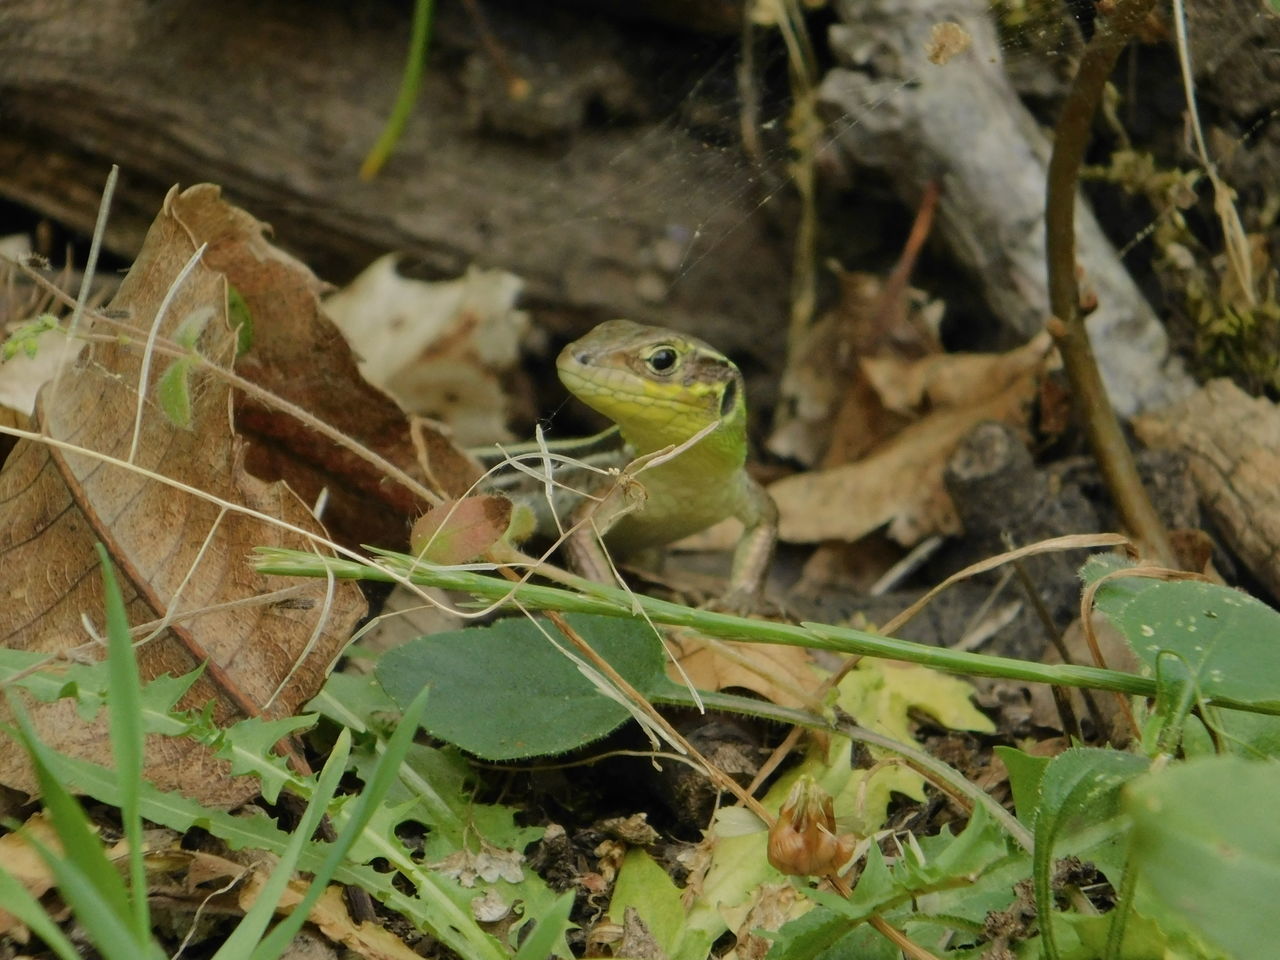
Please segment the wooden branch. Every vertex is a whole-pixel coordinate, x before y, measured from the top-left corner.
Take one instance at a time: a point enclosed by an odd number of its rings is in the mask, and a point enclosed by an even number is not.
[[[1078,173],[1089,138],[1091,125],[1105,86],[1119,54],[1138,25],[1154,6],[1154,0],[1120,0],[1109,15],[1099,15],[1094,34],[1084,53],[1057,124],[1047,180],[1046,221],[1047,241],[1046,254],[1053,321],[1049,328],[1059,348],[1089,440],[1110,493],[1130,534],[1144,545],[1147,555],[1166,566],[1176,566],[1176,559],[1165,528],[1139,478],[1135,462],[1109,398],[1091,346],[1077,278],[1075,213]]]
[[[531,91],[516,103],[461,4],[438,4],[423,95],[387,165],[371,184],[358,180],[359,166],[389,114],[401,76],[409,30],[408,4],[342,4],[105,0],[89,11],[50,0],[10,0],[0,7],[0,193],[88,234],[103,178],[112,161],[123,171],[105,242],[117,254],[131,258],[170,185],[218,182],[229,199],[274,225],[277,242],[331,280],[343,282],[380,253],[399,248],[416,256],[429,277],[455,276],[473,262],[504,268],[526,279],[526,296],[546,326],[568,333],[617,314],[689,330],[775,369],[782,356],[789,270],[787,241],[767,220],[753,170],[735,146],[712,146],[681,128],[679,89],[692,90],[710,67],[696,56],[707,40],[640,23],[617,24],[579,8],[550,4],[504,4],[485,7],[492,30]]]
[[[831,28],[830,46],[841,67],[829,71],[818,92],[836,143],[859,164],[882,170],[908,205],[916,205],[926,184],[936,181],[942,188],[935,236],[947,245],[952,256],[974,276],[974,285],[1001,326],[1011,334],[1027,340],[1042,328],[1050,311],[1045,272],[1044,189],[1050,142],[1009,84],[987,0],[836,0],[834,7],[843,22]],[[1165,405],[1187,394],[1194,385],[1170,350],[1166,333],[1084,202],[1076,201],[1078,255],[1100,304],[1089,320],[1113,403],[1124,415]],[[971,46],[942,65],[929,62],[927,51],[933,25],[945,21],[958,23],[971,39]]]

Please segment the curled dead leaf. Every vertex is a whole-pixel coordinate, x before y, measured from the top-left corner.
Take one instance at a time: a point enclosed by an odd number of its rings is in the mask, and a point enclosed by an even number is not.
[[[285,717],[317,692],[327,670],[365,606],[354,584],[311,581],[299,584],[289,605],[271,603],[270,595],[280,582],[256,573],[247,559],[256,545],[311,549],[325,531],[287,486],[262,482],[243,468],[243,446],[231,423],[229,388],[212,367],[231,367],[237,340],[227,321],[227,281],[222,273],[193,258],[202,245],[214,240],[226,246],[261,242],[261,224],[221,200],[215,187],[171,191],[111,306],[111,315],[128,318],[130,337],[98,320],[88,332],[103,335],[39,395],[34,424],[60,445],[23,438],[0,471],[0,595],[4,595],[4,645],[51,655],[102,656],[102,645],[88,641],[80,617],[101,623],[103,595],[94,542],[104,542],[119,573],[130,623],[151,625],[137,651],[143,680],[204,670],[178,706],[200,708],[209,703],[220,724],[248,716]],[[182,791],[208,805],[233,805],[257,793],[255,780],[228,777],[226,764],[192,741],[153,737],[148,742],[146,776],[162,789]],[[207,363],[191,368],[191,429],[177,429],[157,407],[153,391],[166,366],[158,355],[145,376],[141,346],[154,324],[161,345],[187,318],[205,309],[214,311],[197,344]],[[28,705],[40,739],[59,752],[101,763],[111,763],[104,718],[84,723],[73,700]],[[0,782],[27,791],[35,787],[24,753],[10,742],[0,753]],[[261,596],[257,605],[226,603]]]

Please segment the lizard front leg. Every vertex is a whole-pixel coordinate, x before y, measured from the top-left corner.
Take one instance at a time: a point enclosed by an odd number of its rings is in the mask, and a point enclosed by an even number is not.
[[[743,503],[734,515],[744,524],[744,531],[735,549],[731,569],[728,591],[719,605],[728,610],[745,613],[756,607],[762,598],[763,585],[777,542],[779,516],[776,505],[768,492],[757,482],[747,478],[745,485]]]

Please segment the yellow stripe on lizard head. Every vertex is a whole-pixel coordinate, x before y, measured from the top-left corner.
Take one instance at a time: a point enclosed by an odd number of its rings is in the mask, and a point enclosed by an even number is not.
[[[742,464],[746,455],[745,420],[742,377],[735,364],[704,341],[660,327],[647,326],[624,320],[606,321],[561,351],[556,365],[561,380],[570,392],[617,424],[624,438],[640,455],[683,442],[719,418],[721,426],[698,445],[698,451]]]

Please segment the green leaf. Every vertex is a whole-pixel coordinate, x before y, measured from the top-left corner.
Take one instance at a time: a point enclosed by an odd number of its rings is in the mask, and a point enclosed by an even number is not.
[[[1140,886],[1152,899],[1140,904],[1166,928],[1185,929],[1239,960],[1274,958],[1280,938],[1280,911],[1276,911],[1276,895],[1280,888],[1280,821],[1275,817],[1274,800],[1280,793],[1280,764],[1223,756],[1169,766],[1132,782],[1123,793],[1124,808],[1133,821],[1133,865],[1139,872]]]
[[[1192,581],[1162,582],[1144,578],[1127,578],[1110,581],[1098,591],[1097,606],[1115,625],[1150,672],[1155,673],[1160,659],[1169,655],[1180,658],[1197,679],[1202,694],[1214,695],[1251,704],[1265,704],[1280,708],[1280,645],[1273,640],[1280,632],[1280,613],[1246,594],[1220,585]]]
[[[1147,768],[1149,762],[1143,757],[1108,749],[1073,748],[1062,753],[1049,764],[1041,778],[1040,795],[1035,823],[1034,887],[1046,957],[1053,958],[1059,956],[1053,928],[1053,902],[1051,879],[1056,840],[1071,826],[1101,823],[1117,815],[1120,787]]]
[[[190,377],[192,368],[199,361],[194,357],[188,356],[173,360],[157,382],[156,390],[158,402],[163,413],[173,425],[182,429],[191,429],[193,416],[190,392]]]
[[[705,957],[715,936],[699,937],[686,922],[686,912],[681,893],[667,873],[643,849],[633,848],[627,852],[619,869],[612,897],[610,915],[616,918],[623,916],[626,908],[634,909],[666,956],[675,960],[684,960],[692,952],[695,957]]]
[[[254,323],[251,310],[243,296],[234,286],[228,283],[227,296],[227,314],[230,327],[236,331],[237,337],[236,357],[240,357],[247,353],[252,347],[254,336]]]
[[[149,938],[151,928],[144,857],[143,825],[139,807],[138,785],[142,782],[144,763],[144,733],[141,682],[123,599],[106,547],[98,542],[96,549],[101,565],[104,588],[104,606],[108,653],[109,681],[109,733],[115,767],[121,776],[122,790],[120,807],[124,833],[129,846],[129,866],[132,895],[134,937],[141,943]]]
[[[237,960],[247,955],[252,947],[254,959],[279,956],[280,950],[271,955],[265,948],[270,938],[263,940],[263,935],[286,889],[305,846],[318,826],[343,774],[351,743],[350,732],[344,730],[337,739],[321,772],[310,800],[293,832],[291,840],[260,891],[253,905],[214,955],[214,960]],[[305,900],[294,907],[290,917],[277,926],[276,933],[287,924],[299,928],[310,910]]]
[[[1125,578],[1107,582],[1098,592],[1097,608],[1113,622],[1144,666],[1161,684],[1157,707],[1166,726],[1172,725],[1176,733],[1197,697],[1218,697],[1249,705],[1280,706],[1280,645],[1274,641],[1280,634],[1280,613],[1240,591],[1213,584],[1192,581],[1164,582],[1143,578]],[[1280,740],[1280,718],[1259,716],[1244,718],[1237,711],[1213,710],[1206,720],[1240,751],[1274,756]],[[1169,751],[1178,744],[1163,742],[1162,747]]]
[[[376,671],[379,682],[396,703],[407,704],[424,686],[432,691],[422,723],[427,732],[488,760],[505,760],[563,753],[605,736],[631,716],[627,707],[602,693],[549,638],[559,635],[547,621],[511,617],[488,627],[441,633],[419,638],[382,656]],[[665,688],[664,657],[660,641],[645,621],[575,614],[567,619],[586,641],[641,693],[655,693]]]
[[[1033,824],[1038,806],[1041,779],[1045,769],[1051,761],[1051,757],[1036,757],[1014,748],[1005,746],[995,746],[995,752],[1007,769],[1016,812],[1020,821],[1028,825]]]

